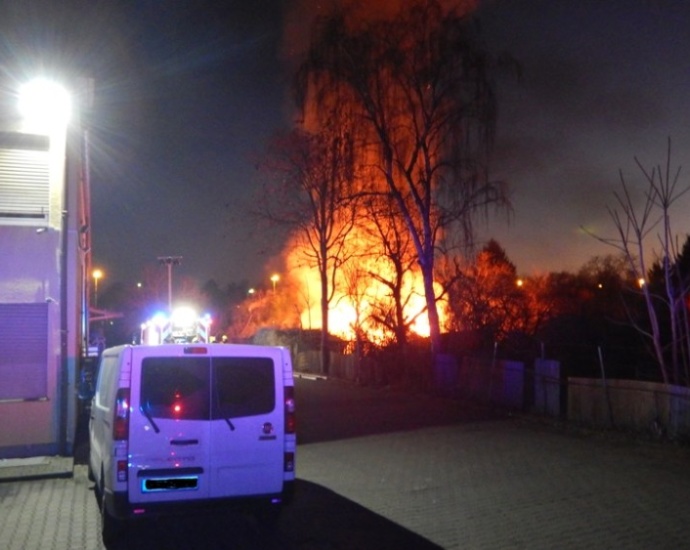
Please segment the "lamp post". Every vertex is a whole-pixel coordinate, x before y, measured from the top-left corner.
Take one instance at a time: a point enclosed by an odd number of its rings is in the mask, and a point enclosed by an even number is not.
[[[273,274],[270,278],[271,283],[272,281],[272,286],[273,292],[275,295],[276,289],[276,285],[280,278],[278,274]]]
[[[92,273],[92,275],[94,282],[94,307],[97,308],[98,306],[98,284],[99,280],[103,277],[103,271],[99,269],[95,269]]]
[[[157,258],[160,265],[167,265],[168,281],[168,309],[170,314],[172,314],[172,270],[173,266],[181,265],[182,260],[182,256],[163,256]]]

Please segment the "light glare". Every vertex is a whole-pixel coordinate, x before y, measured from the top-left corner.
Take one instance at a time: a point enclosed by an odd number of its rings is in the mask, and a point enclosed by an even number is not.
[[[69,121],[71,113],[71,102],[68,92],[60,85],[47,79],[39,78],[31,81],[20,88],[18,109],[27,124],[33,131],[54,131],[65,127]]]

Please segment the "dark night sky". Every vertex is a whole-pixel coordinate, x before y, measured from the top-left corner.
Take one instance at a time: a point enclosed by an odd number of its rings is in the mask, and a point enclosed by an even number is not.
[[[635,155],[647,169],[665,162],[668,136],[673,142],[673,165],[684,165],[680,183],[689,185],[690,131],[690,2],[656,0],[582,0],[516,0],[506,3],[490,2],[485,5],[485,30],[495,48],[507,50],[523,63],[525,74],[521,85],[501,87],[503,100],[499,108],[499,137],[493,174],[511,183],[515,208],[515,221],[509,226],[491,223],[490,234],[499,240],[522,273],[547,270],[576,270],[592,256],[614,252],[582,232],[582,225],[602,236],[614,236],[614,228],[605,206],[614,206],[613,192],[620,190],[619,170],[623,171],[626,181],[641,190],[645,186],[634,160]],[[689,197],[685,197],[672,212],[676,232],[683,239],[690,230]]]
[[[96,101],[92,122],[92,204],[95,264],[104,269],[108,281],[135,282],[146,265],[155,267],[157,255],[181,255],[184,259],[178,272],[204,282],[212,277],[221,285],[246,279],[255,285],[278,267],[274,255],[280,248],[280,234],[264,235],[245,213],[260,174],[253,165],[266,137],[291,119],[285,50],[296,50],[303,41],[317,0],[232,0],[42,1],[0,7],[1,45],[6,67],[22,66],[15,79],[30,75],[33,63],[50,47],[55,58],[76,63],[96,79]],[[582,225],[608,236],[614,231],[605,206],[612,203],[621,168],[632,181],[640,181],[633,157],[637,155],[646,167],[663,161],[668,135],[673,139],[675,164],[686,165],[690,143],[690,3],[666,0],[483,0],[480,13],[491,49],[508,51],[524,65],[522,82],[500,80],[498,136],[493,173],[511,185],[515,214],[510,226],[497,218],[481,230],[481,238],[496,237],[521,273],[577,269],[593,255],[612,252],[579,230]],[[679,235],[690,231],[685,200],[674,219]],[[30,5],[50,6],[49,26],[44,11],[28,9]]]
[[[95,246],[95,262],[120,278],[137,279],[143,265],[156,264],[157,255],[182,255],[183,263],[175,272],[196,278],[200,283],[214,277],[219,284],[263,277],[263,267],[279,248],[256,233],[254,220],[245,214],[259,174],[254,167],[265,138],[286,121],[286,77],[279,60],[282,26],[280,2],[265,0],[257,2],[229,2],[219,6],[213,2],[142,2],[136,11],[143,16],[135,23],[141,34],[127,37],[127,48],[136,43],[137,69],[130,74],[127,62],[102,102],[112,114],[112,134],[103,131],[108,124],[101,124],[102,151],[95,145],[94,156],[104,155],[101,170],[96,159],[92,185]],[[187,14],[181,5],[195,6]],[[126,101],[121,99],[121,85],[125,88]],[[117,149],[110,153],[112,136]]]

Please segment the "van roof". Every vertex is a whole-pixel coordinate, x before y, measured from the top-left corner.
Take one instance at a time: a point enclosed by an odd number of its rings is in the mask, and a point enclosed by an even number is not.
[[[156,352],[162,355],[175,355],[179,354],[186,355],[200,354],[198,355],[220,356],[246,354],[253,355],[278,350],[283,352],[288,350],[283,346],[271,346],[265,345],[243,344],[203,343],[171,343],[167,344],[141,345],[126,344],[106,349],[103,353],[109,355],[121,353],[125,349],[141,350],[145,352]]]

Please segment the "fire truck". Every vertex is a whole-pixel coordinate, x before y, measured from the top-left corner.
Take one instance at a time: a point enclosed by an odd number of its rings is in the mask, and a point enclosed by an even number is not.
[[[177,308],[169,315],[162,313],[158,313],[141,325],[141,343],[149,345],[168,343],[186,343],[201,342],[208,343],[213,341],[211,334],[212,319],[209,314],[199,316],[192,308]]]

